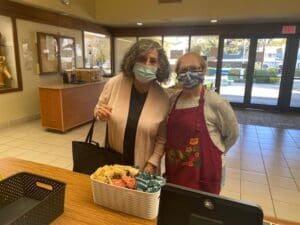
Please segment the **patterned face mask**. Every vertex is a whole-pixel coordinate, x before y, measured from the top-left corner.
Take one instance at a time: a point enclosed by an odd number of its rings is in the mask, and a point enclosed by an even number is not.
[[[134,68],[133,66],[133,71],[136,79],[139,81],[143,83],[146,83],[151,81],[157,79],[156,75],[157,69],[157,67],[149,66],[139,63],[135,63]]]
[[[180,83],[184,89],[190,89],[195,87],[201,83],[205,82],[204,81],[204,76],[205,76],[203,72],[195,71],[188,71],[184,73],[179,73],[178,77],[177,78]]]

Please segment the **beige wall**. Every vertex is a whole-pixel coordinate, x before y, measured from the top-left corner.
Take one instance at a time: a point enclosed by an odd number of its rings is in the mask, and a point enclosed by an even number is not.
[[[53,11],[60,12],[75,16],[83,19],[90,20],[94,20],[95,14],[95,0],[70,0],[70,4],[66,5],[62,4],[61,0],[14,0],[12,1],[41,8],[46,9]]]
[[[61,74],[39,75],[37,57],[36,32],[41,32],[57,34],[74,37],[76,41],[77,49],[82,50],[82,35],[81,31],[68,29],[22,20],[17,20],[17,27],[19,47],[20,58],[23,86],[23,91],[1,94],[0,97],[0,104],[1,108],[0,113],[0,127],[4,127],[14,123],[25,121],[30,119],[39,117],[40,111],[38,90],[38,86],[42,84],[50,84],[60,82],[62,82]],[[77,56],[76,61],[77,67],[83,67],[83,56]],[[23,49],[23,45],[26,50],[25,52]]]

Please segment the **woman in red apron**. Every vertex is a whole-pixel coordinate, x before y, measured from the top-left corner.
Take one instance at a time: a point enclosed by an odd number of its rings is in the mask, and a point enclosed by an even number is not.
[[[215,145],[210,136],[207,128],[204,111],[205,98],[205,94],[208,90],[202,85],[204,80],[204,73],[206,66],[205,61],[197,53],[188,53],[179,59],[176,69],[178,76],[178,80],[183,88],[183,91],[178,94],[170,110],[167,126],[166,161],[166,174],[167,182],[216,194],[220,194],[220,190],[222,171],[222,156],[223,152]],[[198,99],[198,102],[190,107],[175,109],[180,98],[182,102],[187,102],[192,99]]]

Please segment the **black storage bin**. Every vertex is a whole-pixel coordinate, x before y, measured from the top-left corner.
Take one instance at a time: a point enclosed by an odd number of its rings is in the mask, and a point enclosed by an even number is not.
[[[0,225],[45,225],[51,223],[52,221],[63,213],[64,209],[65,183],[58,181],[49,178],[26,172],[21,172],[0,181]]]

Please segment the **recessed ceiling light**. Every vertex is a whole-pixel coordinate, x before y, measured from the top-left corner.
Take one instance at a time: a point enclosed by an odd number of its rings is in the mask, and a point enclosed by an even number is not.
[[[212,23],[217,23],[219,21],[217,19],[213,19],[209,21]]]
[[[137,24],[136,22],[137,26],[142,26],[144,24],[141,22],[137,22]]]

